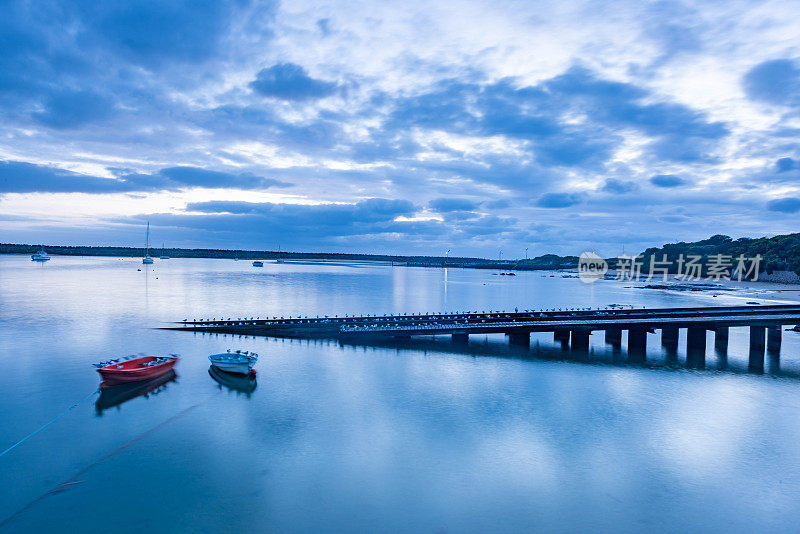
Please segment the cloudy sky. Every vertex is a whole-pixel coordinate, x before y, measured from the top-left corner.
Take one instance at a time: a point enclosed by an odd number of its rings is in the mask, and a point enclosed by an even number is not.
[[[786,1],[625,2],[537,1],[273,2],[20,1],[5,2],[0,31],[0,242],[141,245],[148,219],[157,245],[366,252],[444,254],[516,257],[592,249],[609,256],[675,240],[693,240],[721,232],[737,237],[797,232],[800,215],[800,4]]]

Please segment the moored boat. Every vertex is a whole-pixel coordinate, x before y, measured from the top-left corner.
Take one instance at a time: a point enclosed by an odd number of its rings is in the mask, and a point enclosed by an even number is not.
[[[255,260],[257,261],[253,261],[252,264],[255,267],[263,267],[263,262],[261,261]]]
[[[147,356],[126,360],[122,359],[118,359],[96,364],[98,372],[103,379],[103,385],[107,386],[124,383],[152,379],[170,371],[180,358],[176,355],[172,355],[165,357],[159,357]]]
[[[146,239],[145,254],[142,260],[142,264],[153,264],[154,260],[149,254],[149,221],[147,222]]]
[[[48,261],[52,258],[47,254],[43,248],[41,250],[34,253],[31,257],[32,261],[43,262]]]
[[[252,352],[238,351],[209,355],[209,359],[212,365],[225,372],[241,374],[255,374],[254,366],[258,359],[258,355]]]

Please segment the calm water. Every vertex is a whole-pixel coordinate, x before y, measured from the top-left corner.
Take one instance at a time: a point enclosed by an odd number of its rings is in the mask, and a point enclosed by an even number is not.
[[[746,367],[746,331],[732,328],[728,362],[717,357],[710,342],[706,370],[684,370],[660,351],[657,335],[649,335],[651,368],[624,365],[625,354],[606,350],[601,334],[592,335],[592,355],[583,362],[567,361],[548,335],[534,335],[530,352],[507,346],[503,336],[475,336],[463,351],[443,340],[416,341],[405,346],[341,346],[337,343],[205,336],[152,328],[184,318],[542,308],[618,304],[661,306],[786,302],[799,292],[775,292],[775,285],[752,285],[729,293],[689,293],[642,289],[607,280],[588,286],[575,279],[534,272],[503,278],[488,271],[421,269],[381,266],[268,264],[257,270],[247,262],[193,259],[158,261],[150,272],[133,259],[56,257],[45,265],[33,264],[28,257],[0,256],[0,449],[4,449],[94,391],[99,381],[91,362],[132,353],[181,353],[177,378],[140,397],[135,390],[112,397],[92,395],[50,426],[0,458],[0,531],[144,532],[187,531],[533,532],[606,532],[795,531],[800,510],[800,345],[800,335],[785,331],[779,371],[774,360],[764,376],[739,372]],[[206,355],[230,348],[260,352],[257,384],[220,384],[210,375]]]

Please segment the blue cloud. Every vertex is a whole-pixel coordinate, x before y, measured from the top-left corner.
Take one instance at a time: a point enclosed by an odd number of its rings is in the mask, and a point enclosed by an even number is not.
[[[222,35],[227,31],[233,10],[237,7],[237,2],[214,0],[199,2],[188,0],[173,0],[166,2],[158,0],[138,0],[129,2],[86,2],[80,14],[83,21],[89,24],[84,31],[95,32],[102,40],[105,47],[112,46],[135,61],[152,66],[173,59],[194,62],[204,60],[215,54]]]
[[[752,68],[744,77],[743,82],[746,93],[751,99],[779,105],[797,105],[800,101],[800,67],[795,60],[788,59],[777,59],[763,62]]]
[[[231,188],[255,190],[273,187],[285,187],[292,184],[275,179],[262,177],[246,173],[237,174],[214,171],[192,167],[176,167],[166,168],[152,174],[132,174],[120,173],[114,178],[105,178],[81,174],[58,168],[13,161],[0,161],[0,194],[7,193],[82,193],[97,194],[170,191],[192,188]]]
[[[438,82],[430,91],[411,97],[395,99],[393,110],[385,127],[396,130],[420,127],[473,135],[503,135],[528,142],[539,163],[546,166],[583,167],[596,167],[608,161],[622,139],[618,132],[621,128],[633,128],[652,138],[653,153],[661,160],[691,161],[704,159],[729,132],[727,125],[717,121],[710,121],[704,114],[681,104],[666,102],[649,102],[653,95],[648,91],[633,84],[606,80],[586,68],[574,67],[562,74],[534,86],[516,86],[514,80],[506,79],[488,84],[451,79]],[[576,124],[567,118],[576,115],[587,117],[584,122]]]
[[[418,207],[406,200],[372,198],[349,204],[320,204],[316,205],[282,204],[229,201],[210,201],[187,204],[187,213],[154,214],[146,217],[154,226],[206,232],[220,239],[226,235],[249,236],[262,242],[289,242],[294,247],[310,246],[328,248],[345,243],[352,249],[354,243],[396,247],[398,234],[416,242],[437,241],[442,240],[479,243],[515,232],[518,221],[514,218],[489,215],[455,219],[445,222],[433,220],[395,220],[401,216],[410,216],[417,212]],[[144,221],[145,216],[121,219],[122,222]]]
[[[790,157],[784,157],[777,159],[776,164],[777,172],[787,172],[798,168],[798,163]]]
[[[767,202],[767,209],[774,211],[785,213],[795,213],[800,211],[800,198],[792,197],[783,198],[774,200]]]
[[[437,211],[443,213],[461,211],[473,211],[478,208],[478,203],[467,199],[459,198],[438,198],[430,201],[428,206]]]
[[[281,63],[261,70],[258,74],[256,80],[249,84],[252,89],[262,95],[290,101],[300,101],[323,98],[334,94],[338,88],[335,83],[311,78],[302,66],[291,63]]]
[[[0,161],[0,194],[7,193],[27,193],[40,192],[69,193],[74,192],[103,193],[124,192],[128,191],[121,182],[115,180],[83,175],[66,170],[22,162],[8,161]]]
[[[625,181],[614,179],[608,179],[602,187],[602,191],[615,194],[626,194],[640,189],[637,183],[630,181]]]
[[[413,203],[403,200],[372,198],[352,204],[324,204],[312,205],[261,203],[234,201],[213,201],[189,203],[186,207],[188,214],[162,214],[150,218],[159,224],[220,232],[253,232],[266,233],[280,239],[290,239],[299,243],[316,242],[326,236],[345,236],[402,233],[414,226],[406,226],[406,222],[395,222],[396,217],[412,215],[417,209]]]
[[[114,104],[110,98],[92,91],[60,91],[49,96],[45,104],[43,111],[34,113],[34,117],[41,123],[54,128],[73,128],[82,126],[88,123],[101,121],[110,117],[114,108]]]
[[[545,193],[539,197],[536,203],[537,207],[552,208],[563,208],[572,206],[580,203],[582,199],[580,195],[576,194],[562,193]]]
[[[329,18],[323,18],[317,20],[316,24],[323,36],[328,36],[332,33],[331,26],[331,22]]]
[[[651,177],[649,181],[654,185],[658,187],[665,188],[672,188],[681,186],[686,184],[687,182],[683,179],[675,175],[667,174],[660,175],[656,175]]]

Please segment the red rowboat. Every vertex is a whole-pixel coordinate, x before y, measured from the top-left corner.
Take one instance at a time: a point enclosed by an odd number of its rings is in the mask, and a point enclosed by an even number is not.
[[[147,356],[120,362],[108,364],[97,369],[103,379],[104,385],[113,385],[117,384],[151,379],[159,376],[171,370],[180,358],[175,355],[167,357],[157,357]]]

